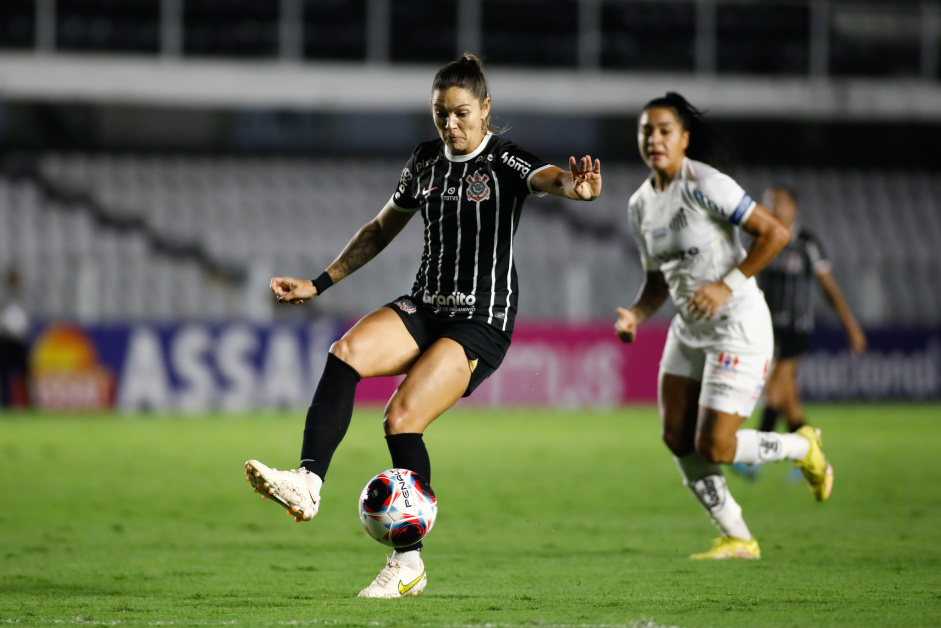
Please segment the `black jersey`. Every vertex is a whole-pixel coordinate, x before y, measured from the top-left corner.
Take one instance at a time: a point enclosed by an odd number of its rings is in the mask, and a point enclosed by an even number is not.
[[[758,282],[765,295],[775,328],[802,333],[811,333],[814,328],[814,303],[813,296],[817,289],[817,275],[829,270],[830,265],[822,246],[815,236],[806,230],[800,229],[787,245],[758,275]]]
[[[410,212],[420,211],[424,222],[424,249],[411,296],[436,316],[471,318],[494,326],[508,333],[512,331],[517,307],[519,290],[513,250],[513,238],[518,225],[524,201],[529,194],[542,195],[531,188],[532,175],[549,165],[512,142],[488,133],[477,150],[467,155],[449,155],[440,139],[423,143],[417,147],[402,172],[399,184],[390,202],[396,210]]]

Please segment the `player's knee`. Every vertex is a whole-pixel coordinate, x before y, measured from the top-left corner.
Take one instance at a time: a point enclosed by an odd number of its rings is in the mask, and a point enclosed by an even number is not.
[[[344,362],[351,365],[355,358],[355,350],[354,343],[347,338],[344,337],[334,342],[330,349],[330,353]]]
[[[393,397],[386,406],[384,413],[383,424],[384,430],[387,435],[405,433],[410,433],[415,432],[414,423],[414,418],[409,410],[409,404],[405,401],[397,397]]]

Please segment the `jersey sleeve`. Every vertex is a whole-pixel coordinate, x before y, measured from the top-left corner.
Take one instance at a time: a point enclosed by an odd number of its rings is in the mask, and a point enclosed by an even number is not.
[[[660,262],[655,258],[650,256],[645,238],[642,231],[641,224],[641,213],[640,204],[636,202],[632,199],[629,204],[628,211],[628,223],[631,231],[639,250],[642,267],[645,272],[653,272],[659,270]]]
[[[812,267],[815,274],[819,275],[831,271],[831,264],[820,241],[812,234],[805,232],[804,234],[806,241],[806,251]]]
[[[544,196],[545,192],[535,190],[532,186],[532,177],[538,172],[550,166],[548,163],[512,142],[509,142],[501,148],[497,158],[497,166],[505,173],[509,175],[506,180],[518,182],[518,188],[514,190],[522,195],[532,194],[538,196]]]
[[[749,217],[757,204],[733,178],[714,170],[711,174],[697,181],[692,193],[699,205],[709,212],[715,214],[735,226],[741,226]]]
[[[417,148],[412,154],[402,171],[400,177],[398,184],[390,200],[392,207],[398,211],[410,213],[414,213],[420,209],[420,201],[417,188],[417,176],[415,176],[415,166],[418,150]]]

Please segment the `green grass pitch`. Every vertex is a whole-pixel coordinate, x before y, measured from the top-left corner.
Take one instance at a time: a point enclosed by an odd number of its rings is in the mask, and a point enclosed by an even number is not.
[[[0,422],[0,624],[394,626],[506,627],[941,626],[941,405],[814,405],[807,412],[821,428],[836,474],[833,497],[823,505],[813,501],[805,485],[786,482],[789,463],[767,466],[756,483],[730,475],[730,484],[764,553],[760,561],[693,562],[687,554],[705,549],[717,533],[681,482],[672,458],[660,441],[656,409],[648,407],[595,411],[454,409],[427,432],[440,511],[423,553],[430,580],[424,595],[398,600],[361,600],[355,596],[384,566],[384,548],[364,535],[356,516],[356,500],[367,479],[389,466],[378,409],[359,410],[327,478],[320,515],[311,523],[297,524],[278,507],[253,494],[243,476],[243,461],[254,457],[281,468],[295,465],[303,422],[302,411],[250,417],[157,417],[5,415]]]

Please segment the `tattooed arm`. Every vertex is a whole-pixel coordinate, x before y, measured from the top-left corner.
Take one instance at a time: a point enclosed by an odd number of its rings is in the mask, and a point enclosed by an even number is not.
[[[388,203],[375,218],[361,228],[352,238],[337,258],[326,271],[335,284],[363,266],[379,254],[404,227],[414,214],[397,211]],[[311,280],[302,280],[291,277],[276,277],[271,280],[270,287],[279,300],[291,303],[300,303],[318,295],[318,293]]]

